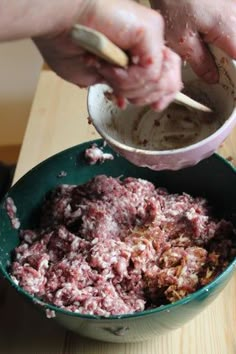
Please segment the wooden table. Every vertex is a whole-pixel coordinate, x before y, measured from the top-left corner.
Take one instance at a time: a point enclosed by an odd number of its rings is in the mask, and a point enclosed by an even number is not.
[[[52,320],[48,319],[31,307],[6,284],[1,279],[0,286],[0,354],[77,354],[223,354],[236,354],[236,274],[230,283],[221,295],[200,315],[183,327],[168,334],[143,343],[129,344],[113,344],[98,342],[80,337],[61,328]],[[31,168],[44,159],[57,152],[90,139],[96,138],[97,134],[91,126],[87,124],[86,91],[69,84],[58,78],[52,71],[43,70],[41,74],[19,159],[15,175],[15,181]],[[236,144],[232,141],[236,140],[236,129],[225,143],[220,152],[225,156],[231,156],[236,160]]]

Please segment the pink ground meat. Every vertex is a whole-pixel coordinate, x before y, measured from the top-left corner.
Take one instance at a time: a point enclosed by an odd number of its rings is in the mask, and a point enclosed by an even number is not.
[[[17,211],[17,209],[13,200],[11,197],[8,197],[6,200],[5,207],[7,211],[7,213],[9,217],[13,228],[15,229],[19,229],[20,227],[20,222],[16,215]]]
[[[100,148],[95,144],[94,143],[91,147],[85,150],[85,157],[89,164],[92,165],[96,164],[97,163],[103,163],[107,160],[113,160],[114,158],[114,157],[111,153],[107,153],[103,152],[102,148]]]
[[[52,191],[43,205],[41,224],[39,230],[20,230],[21,244],[15,250],[15,258],[11,268],[11,274],[25,290],[45,301],[70,311],[103,316],[131,313],[177,301],[212,281],[226,267],[236,254],[235,239],[235,232],[231,223],[224,220],[219,221],[213,218],[205,199],[192,197],[186,194],[170,194],[163,188],[155,188],[153,184],[147,181],[133,178],[120,179],[100,175],[81,186],[62,185]]]

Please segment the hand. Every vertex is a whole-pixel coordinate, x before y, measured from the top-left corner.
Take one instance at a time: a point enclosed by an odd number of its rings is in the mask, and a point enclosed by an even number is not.
[[[213,58],[205,44],[211,43],[228,53],[232,58],[236,58],[236,0],[151,0],[153,8],[159,9],[165,20],[166,36],[167,44],[179,54],[184,59],[190,63],[194,71],[208,83],[214,83],[218,81],[218,72]]]
[[[85,87],[101,82],[106,82],[112,87],[115,95],[120,98],[126,98],[132,103],[138,105],[151,104],[155,110],[164,109],[173,99],[182,86],[181,80],[180,57],[165,46],[163,35],[163,19],[157,12],[128,0],[115,0],[111,1],[103,0],[90,1],[83,0],[83,10],[78,6],[78,16],[73,15],[73,22],[67,21],[66,27],[59,29],[57,33],[35,38],[35,42],[46,61],[56,73],[63,78],[80,86]],[[77,46],[70,38],[70,29],[75,21],[75,17],[77,22],[95,29],[101,32],[117,45],[128,52],[131,58],[131,62],[127,70],[110,65],[101,60],[96,59]]]

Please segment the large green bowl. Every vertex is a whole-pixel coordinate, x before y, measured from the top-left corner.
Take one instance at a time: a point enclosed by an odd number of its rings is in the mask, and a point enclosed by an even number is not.
[[[216,154],[193,167],[178,171],[165,171],[157,172],[144,168],[136,167],[121,157],[115,156],[114,161],[108,161],[101,165],[88,165],[84,159],[84,150],[91,145],[91,141],[64,151],[44,161],[21,178],[10,190],[6,197],[11,196],[17,207],[17,212],[23,228],[33,228],[38,224],[39,207],[43,200],[46,193],[57,185],[62,183],[73,184],[80,184],[99,174],[105,174],[115,177],[123,175],[143,178],[149,180],[158,186],[167,187],[170,192],[186,192],[196,196],[202,196],[207,198],[215,208],[215,212],[220,216],[236,221],[236,173],[232,166]],[[9,275],[8,271],[13,249],[19,244],[18,231],[12,228],[10,221],[5,209],[3,201],[0,207],[0,268],[3,275],[17,291],[36,306],[43,310],[47,308],[55,311],[56,315],[55,320],[68,329],[85,336],[104,341],[117,342],[133,342],[147,339],[152,336],[162,334],[170,330],[178,328],[203,310],[207,305],[213,301],[226,285],[231,277],[236,264],[236,259],[231,263],[224,272],[211,283],[189,296],[175,303],[150,310],[130,315],[114,316],[104,318],[88,315],[74,314],[51,305],[40,303],[32,296],[16,285]],[[57,177],[62,170],[67,172],[66,176],[62,178]],[[108,146],[105,150],[111,152]],[[101,139],[96,143],[101,144]]]

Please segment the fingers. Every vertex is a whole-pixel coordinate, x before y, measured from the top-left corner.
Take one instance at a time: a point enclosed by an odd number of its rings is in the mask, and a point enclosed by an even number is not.
[[[100,72],[113,88],[117,92],[122,94],[128,90],[133,91],[133,96],[137,96],[134,91],[141,90],[143,93],[143,86],[148,87],[148,90],[153,90],[154,84],[155,86],[160,77],[163,57],[164,42],[163,33],[163,21],[161,16],[154,11],[138,5],[132,2],[128,2],[127,4],[132,7],[131,25],[124,25],[125,30],[115,31],[110,31],[109,36],[117,45],[128,50],[131,59],[127,70],[125,70],[105,65],[99,70]],[[114,27],[118,29],[124,18],[121,16],[114,20],[119,21],[119,25],[113,22]],[[102,26],[100,21],[99,26]]]
[[[179,90],[181,86],[180,73],[180,58],[171,51],[166,49],[164,44],[163,29],[163,18],[155,11],[139,5],[132,1],[122,0],[116,0],[109,2],[105,0],[99,0],[93,3],[95,6],[87,7],[79,19],[79,22],[100,31],[121,48],[127,50],[130,55],[131,59],[129,66],[126,70],[115,67],[98,60],[94,60],[94,57],[88,56],[69,39],[66,31],[53,38],[48,38],[38,42],[38,46],[47,62],[61,77],[80,86],[87,86],[106,81],[113,89],[115,95],[119,98],[120,106],[123,106],[123,97],[134,103],[140,105],[158,103],[157,107],[165,106],[169,101],[171,96]],[[106,10],[104,13],[104,6],[106,6]]]
[[[166,36],[169,45],[186,60],[190,63],[196,73],[208,83],[214,83],[218,81],[218,76],[215,63],[207,47],[211,43],[220,48],[232,58],[236,59],[236,4],[235,0],[200,0],[202,1],[194,0],[187,1],[185,0],[174,1],[168,0],[151,0],[152,6],[159,9],[165,18]]]
[[[86,87],[91,86],[97,83],[102,82],[103,79],[101,75],[99,75],[96,69],[97,68],[89,68],[85,66],[87,65],[81,65],[81,63],[80,58],[74,58],[69,60],[58,63],[58,64],[54,63],[54,69],[57,74],[64,79],[81,87]]]
[[[104,7],[105,1],[101,0],[96,3],[96,15],[91,7],[89,17],[91,19],[88,23],[88,15],[82,24],[88,25],[108,36],[108,38],[121,48],[127,50],[130,56],[131,61],[127,70],[116,68],[105,64],[97,70],[104,78],[107,83],[113,88],[114,94],[120,97],[125,97],[131,102],[138,105],[151,104],[158,101],[165,96],[170,96],[174,91],[176,94],[181,86],[180,73],[180,59],[174,53],[167,51],[167,57],[162,56],[165,51],[164,38],[164,22],[162,16],[155,11],[140,5],[132,1],[123,0],[106,2],[106,12],[104,12]],[[169,102],[167,99],[162,102]],[[116,10],[119,5],[119,11]],[[172,71],[174,73],[169,75]]]
[[[115,0],[107,2],[106,0],[93,1],[94,6],[92,6],[79,18],[79,22],[95,29],[101,32],[109,38],[114,44],[123,49],[129,51],[130,55],[136,57],[140,66],[145,66],[155,62],[156,66],[159,62],[159,69],[161,65],[161,53],[160,48],[164,46],[164,36],[163,38],[164,22],[162,16],[155,11],[139,4],[133,1],[121,0]]]
[[[173,93],[162,97],[160,100],[152,104],[152,109],[155,111],[159,112],[165,109],[175,98],[176,94],[174,93]]]
[[[196,33],[191,36],[190,34],[186,39],[186,42],[184,46],[185,47],[184,52],[186,53],[186,58],[190,64],[197,75],[205,81],[210,84],[217,83],[219,79],[219,75],[217,67],[214,59],[212,55],[200,37],[198,33]],[[183,57],[185,56],[184,53]]]
[[[154,109],[158,111],[165,109],[168,105],[175,97],[177,93],[182,89],[181,72],[180,70],[181,66],[181,62],[180,57],[166,47],[163,53],[163,58],[164,56],[161,72],[161,76],[153,90],[148,93],[150,94],[143,94],[141,91],[139,96],[128,100],[137,105],[142,105],[151,104]]]
[[[181,56],[183,59],[188,61],[197,75],[207,82],[212,84],[218,82],[219,76],[217,68],[214,59],[212,55],[202,40],[197,32],[190,31],[183,36],[179,36],[174,42],[172,39],[172,45],[175,49]]]
[[[146,14],[146,18],[140,17],[144,19],[143,28],[138,29],[138,35],[134,33],[134,41],[136,44],[129,49],[133,57],[138,57],[138,65],[145,67],[153,66],[160,72],[162,64],[162,50],[164,47],[164,21],[161,15],[153,10],[149,10],[150,12]],[[135,35],[137,36],[135,40]]]
[[[125,73],[123,69],[114,70],[114,68],[108,67],[102,67],[101,72],[106,80],[113,88],[115,94],[127,98],[130,103],[140,106],[150,104],[155,104],[156,109],[164,109],[170,102],[176,94],[182,88],[181,75],[181,61],[178,55],[173,52],[168,48],[164,48],[162,55],[162,63],[161,74],[155,76],[151,70],[150,70],[148,78],[146,72],[146,80],[142,79],[146,69],[135,68],[135,66],[129,68]],[[130,77],[137,80],[131,80],[134,84],[130,86]]]
[[[87,87],[103,81],[103,77],[99,73],[98,69],[99,69],[101,65],[99,59],[92,55],[85,53],[86,54],[75,55],[68,58],[64,58],[61,62],[61,59],[57,64],[54,60],[54,70],[63,78],[81,87]]]
[[[42,55],[47,63],[60,77],[81,87],[87,87],[95,84],[102,81],[102,76],[98,72],[98,68],[100,64],[99,60],[93,56],[87,54],[76,45],[72,43],[68,35],[64,34],[53,39],[43,38],[35,40],[35,42]]]
[[[236,60],[236,3],[234,3],[234,7],[231,9],[235,11],[233,11],[223,20],[216,21],[214,25],[209,29],[208,27],[207,31],[204,27],[206,33],[202,36],[207,43],[211,43],[220,48],[224,51],[231,57]]]
[[[81,87],[87,87],[95,84],[103,80],[102,76],[98,73],[96,67],[87,66],[83,59],[79,56],[74,56],[70,58],[57,59],[53,58],[53,59],[46,55],[44,57],[48,65],[62,78]]]

